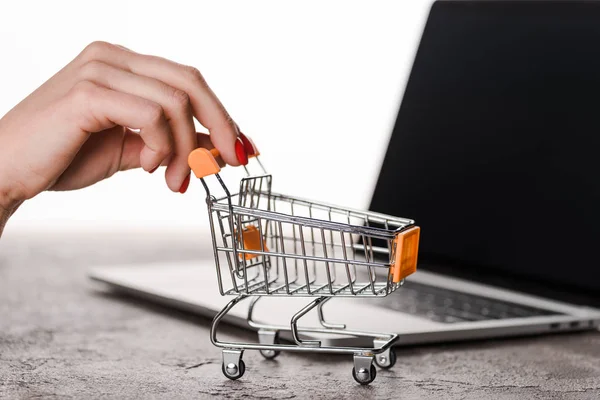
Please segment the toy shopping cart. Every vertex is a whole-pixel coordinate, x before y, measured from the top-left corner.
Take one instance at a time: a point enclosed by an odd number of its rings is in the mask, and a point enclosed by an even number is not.
[[[211,342],[223,350],[222,372],[229,379],[236,380],[244,375],[245,367],[242,357],[245,350],[258,350],[266,359],[274,358],[282,351],[337,353],[353,354],[354,360],[353,377],[359,384],[367,385],[376,378],[375,364],[382,368],[391,368],[397,360],[392,345],[398,338],[398,334],[349,331],[344,325],[328,323],[323,317],[323,305],[334,297],[370,298],[387,296],[402,286],[404,278],[416,270],[420,228],[411,220],[376,213],[353,210],[278,194],[271,192],[272,176],[266,173],[258,157],[259,153],[252,143],[251,162],[260,173],[251,175],[246,168],[246,177],[241,179],[238,193],[232,194],[219,175],[220,167],[216,160],[219,155],[217,150],[196,149],[189,156],[190,166],[205,188],[219,289],[221,294],[235,296],[214,319],[211,328]],[[253,319],[253,312],[257,303],[264,296],[299,297],[314,298],[311,302],[292,316],[289,326],[268,325]],[[218,325],[231,309],[246,298],[250,301],[247,319],[249,325],[258,330],[258,343],[234,343],[218,341],[217,336]],[[367,338],[372,347],[328,347],[314,337],[328,334],[347,335],[353,337]],[[315,307],[321,327],[300,327],[297,322]],[[279,343],[279,331],[290,331],[293,343]],[[216,180],[218,196],[211,192],[207,181],[212,174]]]

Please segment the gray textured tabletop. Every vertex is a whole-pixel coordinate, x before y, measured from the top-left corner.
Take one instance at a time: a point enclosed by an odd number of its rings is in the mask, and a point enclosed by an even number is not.
[[[371,386],[362,387],[354,383],[350,374],[352,363],[349,357],[284,353],[275,361],[267,361],[253,351],[244,355],[248,371],[240,381],[228,381],[221,373],[220,350],[212,346],[209,339],[209,321],[97,290],[86,278],[86,269],[97,264],[170,260],[188,260],[201,256],[197,240],[189,236],[169,234],[115,234],[27,235],[11,234],[10,226],[0,242],[0,398],[204,398],[209,397],[263,399],[320,398],[435,399],[600,399],[600,333],[596,332],[505,340],[500,340],[398,349],[399,361],[393,370],[380,372]],[[254,335],[231,328],[224,335],[241,339],[254,339]]]

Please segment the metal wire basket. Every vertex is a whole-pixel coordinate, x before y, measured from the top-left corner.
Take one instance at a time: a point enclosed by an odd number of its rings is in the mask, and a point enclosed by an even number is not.
[[[272,176],[267,174],[259,159],[256,147],[252,145],[252,156],[261,172],[252,176],[246,168],[247,176],[240,181],[238,193],[231,193],[219,175],[220,169],[216,159],[220,154],[215,150],[197,149],[189,155],[189,163],[194,173],[201,181],[207,193],[207,203],[219,289],[221,295],[237,295],[214,319],[211,331],[211,339],[215,345],[223,348],[223,373],[230,379],[239,379],[245,371],[242,356],[244,349],[259,350],[266,358],[273,358],[282,350],[350,353],[354,355],[353,377],[362,385],[374,381],[376,372],[373,362],[384,368],[391,368],[396,358],[392,346],[398,335],[347,331],[343,325],[328,324],[323,318],[322,305],[333,297],[384,297],[400,288],[405,277],[416,271],[420,230],[412,220],[376,213],[350,209],[275,193],[271,191]],[[308,305],[293,316],[289,327],[260,324],[252,319],[253,307],[262,296],[315,297]],[[219,342],[216,333],[221,319],[238,303],[247,298],[252,298],[247,322],[259,331],[259,344]],[[300,339],[299,332],[334,333],[373,338],[373,348],[343,348],[322,346],[320,341]],[[298,328],[297,321],[316,306],[319,314],[320,328]],[[291,330],[295,344],[276,344],[279,330]],[[220,187],[218,197],[212,194],[206,179],[213,174]]]

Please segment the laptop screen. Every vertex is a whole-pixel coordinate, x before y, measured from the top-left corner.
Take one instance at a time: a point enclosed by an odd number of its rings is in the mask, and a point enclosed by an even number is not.
[[[420,260],[424,262],[448,262],[458,269],[462,266],[530,277],[538,281],[561,283],[591,289],[600,289],[600,3],[587,1],[440,1],[433,5],[412,69],[371,205],[372,210],[413,218],[422,228]]]

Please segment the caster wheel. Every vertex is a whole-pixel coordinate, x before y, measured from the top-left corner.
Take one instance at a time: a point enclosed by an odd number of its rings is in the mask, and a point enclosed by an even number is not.
[[[243,360],[240,360],[238,366],[232,363],[228,364],[229,365],[222,364],[222,371],[225,376],[231,380],[236,380],[240,378],[244,375],[245,371],[245,364]]]
[[[270,360],[275,358],[280,354],[280,350],[262,349],[264,350],[259,350],[261,355],[266,359]],[[276,332],[274,336],[271,340],[273,342],[270,344],[278,344],[279,342],[279,332]]]
[[[371,365],[370,370],[370,377],[368,372],[367,371],[362,369],[357,372],[353,367],[352,373],[353,377],[357,383],[361,384],[362,385],[367,385],[374,381],[374,380],[376,376],[376,371],[377,371],[374,365]]]
[[[391,347],[388,353],[389,355],[389,360],[384,354],[380,354],[375,357],[375,362],[379,367],[383,369],[387,369],[392,368],[395,364],[397,360],[397,356],[395,350]]]
[[[266,359],[270,360],[276,358],[280,353],[280,351],[276,350],[260,350],[260,354]]]

